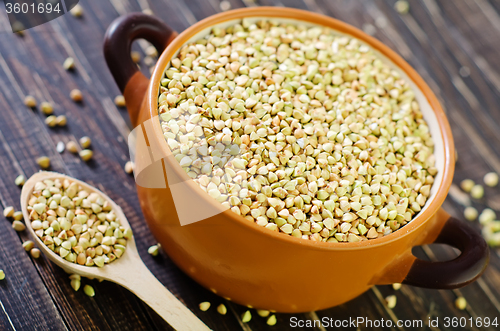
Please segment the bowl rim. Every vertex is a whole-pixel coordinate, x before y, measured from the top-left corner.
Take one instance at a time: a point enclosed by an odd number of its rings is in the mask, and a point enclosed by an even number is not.
[[[405,72],[426,98],[437,119],[442,137],[444,150],[444,171],[442,181],[429,205],[415,218],[403,227],[392,233],[379,238],[357,242],[343,243],[315,241],[292,237],[275,231],[271,231],[247,220],[242,216],[223,208],[221,204],[207,194],[187,175],[173,158],[164,158],[179,177],[184,179],[204,200],[217,208],[229,218],[231,222],[238,222],[243,227],[247,227],[249,231],[256,231],[275,240],[281,240],[290,244],[305,245],[313,248],[339,250],[345,250],[360,249],[383,245],[405,237],[425,224],[438,211],[445,199],[452,182],[454,170],[454,144],[451,129],[446,116],[436,96],[422,78],[401,56],[377,39],[365,33],[354,26],[328,16],[304,10],[280,7],[246,7],[212,15],[194,24],[179,34],[167,47],[160,56],[151,76],[147,92],[146,104],[150,110],[148,120],[158,116],[158,109],[157,98],[161,79],[163,75],[163,70],[174,55],[191,37],[203,30],[210,27],[227,21],[252,17],[262,17],[290,19],[321,25],[351,36],[364,42],[385,56],[403,71]],[[159,121],[152,120],[152,124],[156,139],[164,155],[172,155],[164,137]]]

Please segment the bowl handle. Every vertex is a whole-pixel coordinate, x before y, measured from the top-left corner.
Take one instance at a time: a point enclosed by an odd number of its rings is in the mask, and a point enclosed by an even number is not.
[[[436,289],[450,289],[462,287],[476,280],[485,270],[488,264],[490,251],[485,241],[477,231],[465,222],[451,216],[445,212],[441,212],[441,217],[448,217],[434,242],[448,245],[458,249],[462,252],[458,257],[450,261],[438,262],[427,261],[416,258],[410,268],[408,273],[402,283],[420,287]]]
[[[145,39],[151,43],[157,50],[160,54],[177,35],[175,31],[163,22],[153,16],[147,15],[140,13],[132,13],[115,19],[109,27],[105,35],[103,48],[106,61],[109,68],[120,90],[123,94],[126,100],[127,107],[133,126],[137,125],[138,114],[148,86],[149,80],[139,71],[138,67],[132,60],[130,55],[132,43],[137,39]]]
[[[450,261],[434,262],[418,259],[412,254],[410,249],[401,255],[378,276],[373,278],[371,284],[381,284],[402,283],[425,288],[440,289],[450,289],[462,287],[476,280],[485,270],[488,264],[490,251],[485,241],[477,231],[465,222],[452,217],[441,208],[430,222],[428,232],[423,234],[415,245],[424,245],[434,243],[445,244],[459,249],[461,253],[458,257]]]

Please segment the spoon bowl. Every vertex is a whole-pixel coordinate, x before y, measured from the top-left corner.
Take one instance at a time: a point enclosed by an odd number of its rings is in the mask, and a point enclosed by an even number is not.
[[[162,285],[149,270],[139,256],[133,236],[127,240],[126,250],[121,257],[100,268],[96,266],[85,266],[65,260],[45,245],[32,228],[29,213],[27,209],[28,203],[36,183],[49,179],[53,180],[58,179],[62,181],[66,179],[71,182],[75,182],[90,193],[96,193],[111,204],[113,210],[121,224],[126,229],[131,227],[121,208],[103,192],[84,182],[60,173],[41,171],[30,177],[23,186],[21,194],[21,206],[27,230],[37,243],[40,250],[53,262],[67,272],[80,275],[91,279],[95,278],[114,282],[126,288],[135,294],[153,309],[173,327],[177,330],[210,330],[207,326]]]

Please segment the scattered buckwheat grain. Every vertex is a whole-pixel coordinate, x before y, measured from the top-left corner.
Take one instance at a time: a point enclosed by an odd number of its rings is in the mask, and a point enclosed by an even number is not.
[[[86,149],[90,147],[92,142],[90,137],[86,136],[79,138],[79,140],[80,146],[84,149]]]
[[[32,96],[31,95],[27,95],[24,100],[24,103],[27,107],[32,108],[36,107],[37,103],[36,99]]]
[[[466,207],[464,211],[464,216],[468,221],[472,221],[476,220],[478,216],[478,212],[476,208],[469,206],[470,207]]]
[[[136,51],[132,51],[131,54],[131,58],[134,63],[139,63],[141,59],[141,55],[140,53]]]
[[[405,0],[398,0],[394,5],[394,7],[399,14],[403,14],[403,15],[408,13],[410,8],[409,2]]]
[[[70,97],[73,101],[77,102],[81,102],[83,100],[83,96],[82,92],[78,89],[72,89],[70,93]]]
[[[79,152],[79,154],[81,159],[86,162],[91,160],[93,156],[93,151],[89,149],[84,149]]]
[[[78,18],[82,17],[84,12],[83,8],[80,4],[76,4],[70,11],[70,12],[73,16]]]
[[[487,173],[484,177],[484,182],[487,186],[492,187],[494,187],[498,185],[499,177],[497,173],[491,172],[489,173]]]
[[[10,206],[6,207],[3,211],[3,213],[4,217],[5,217],[9,218],[13,216],[15,211],[14,207]]]
[[[229,1],[225,0],[224,0],[220,2],[220,10],[224,12],[225,11],[227,11],[231,9],[231,3]]]
[[[393,309],[396,305],[397,301],[397,297],[394,295],[390,295],[385,298],[386,304],[388,308]]]
[[[63,63],[63,67],[64,69],[70,71],[68,70],[73,70],[75,67],[75,62],[73,58],[72,57],[67,57]]]
[[[128,174],[129,174],[133,173],[134,167],[134,163],[132,161],[128,161],[128,163],[127,161],[124,167],[125,172]]]
[[[42,169],[46,169],[50,167],[50,158],[46,156],[42,156],[42,157],[37,158],[36,162]]]
[[[465,179],[460,183],[460,187],[461,187],[463,191],[468,193],[471,192],[471,191],[475,184],[473,180],[469,179]]]
[[[402,285],[401,283],[396,283],[392,284],[392,286],[394,290],[398,290],[401,289]]]
[[[484,190],[483,186],[477,184],[473,186],[470,192],[472,198],[477,199],[481,199],[484,195]]]
[[[66,145],[66,149],[70,152],[74,154],[78,153],[78,145],[73,141],[69,141]]]
[[[51,115],[53,112],[53,106],[48,102],[42,102],[40,106],[41,111],[46,115]]]
[[[121,108],[126,106],[125,98],[121,95],[115,97],[114,102],[117,107],[121,107]]]
[[[41,251],[37,248],[33,248],[30,252],[30,254],[33,258],[38,259],[41,255]]]
[[[224,304],[220,304],[217,308],[217,312],[222,315],[225,315],[227,313],[227,309],[225,305]]]
[[[207,311],[210,307],[211,306],[210,302],[203,302],[199,304],[199,309],[202,311]]]
[[[15,180],[15,184],[18,186],[23,186],[26,180],[25,176],[24,175],[20,175],[18,176],[17,176]]]
[[[467,306],[467,302],[465,298],[461,296],[455,300],[455,306],[460,310],[464,310]]]
[[[267,319],[266,323],[267,325],[272,326],[276,325],[277,321],[276,315],[272,315]]]

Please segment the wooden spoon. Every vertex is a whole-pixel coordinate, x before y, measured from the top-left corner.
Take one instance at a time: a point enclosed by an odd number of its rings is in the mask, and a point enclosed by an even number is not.
[[[131,228],[121,208],[102,192],[84,182],[56,172],[37,172],[23,186],[21,194],[21,205],[24,218],[26,222],[26,226],[32,237],[36,240],[41,251],[53,262],[68,272],[81,275],[85,277],[102,279],[116,283],[131,291],[152,308],[176,330],[210,330],[207,326],[162,285],[148,269],[138,254],[134,238],[128,239],[126,249],[123,255],[119,258],[101,268],[94,266],[84,266],[67,261],[48,248],[34,232],[27,209],[29,199],[36,183],[48,179],[54,180],[58,178],[62,181],[67,178],[70,182],[76,182],[89,192],[96,192],[109,202],[118,219],[123,227]]]

